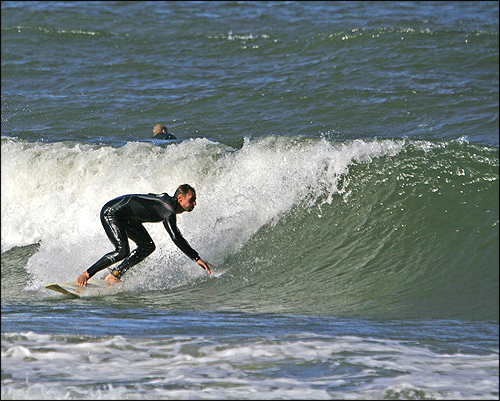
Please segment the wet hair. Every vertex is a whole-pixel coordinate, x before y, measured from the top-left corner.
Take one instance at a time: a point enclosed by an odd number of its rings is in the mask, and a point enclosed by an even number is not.
[[[190,189],[196,197],[196,193],[194,188],[188,184],[183,184],[179,186],[175,192],[174,197],[175,198],[177,199],[179,194],[181,194],[185,197],[188,193]]]
[[[154,127],[153,131],[154,135],[156,135],[164,131],[163,130],[164,128],[165,132],[166,134],[167,132],[167,127],[164,125],[160,124],[156,124]]]

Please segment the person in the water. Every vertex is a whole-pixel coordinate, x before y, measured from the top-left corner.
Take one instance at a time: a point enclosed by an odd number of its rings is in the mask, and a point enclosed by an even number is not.
[[[103,206],[100,216],[106,234],[115,247],[115,250],[105,255],[78,277],[76,281],[79,286],[86,286],[89,279],[98,272],[108,267],[110,272],[105,279],[106,283],[113,284],[119,282],[122,275],[131,267],[142,261],[154,251],[156,247],[152,239],[142,223],[162,222],[173,241],[185,254],[210,274],[210,265],[201,259],[197,252],[193,249],[183,237],[176,224],[176,215],[185,212],[191,212],[196,204],[196,193],[194,188],[186,183],[178,187],[173,197],[165,193],[159,195],[153,194],[139,195],[141,194],[124,195],[110,201]],[[137,244],[137,248],[131,252],[128,241],[129,238]],[[120,261],[123,262],[114,268],[109,267]]]
[[[175,140],[176,138],[175,136],[167,132],[167,127],[164,125],[160,124],[156,124],[153,129],[154,139],[169,140]]]

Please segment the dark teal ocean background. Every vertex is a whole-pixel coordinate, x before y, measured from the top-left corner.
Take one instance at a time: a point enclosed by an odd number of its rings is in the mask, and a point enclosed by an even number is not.
[[[1,2],[1,199],[2,399],[478,399],[498,399],[499,133],[499,3],[495,2],[15,2]],[[128,272],[120,291],[73,300],[44,289],[49,282],[72,280],[111,248],[99,221],[100,208],[108,200],[126,193],[172,192],[185,181],[197,188],[198,204],[192,214],[178,216],[180,229],[194,248],[216,267],[209,277],[174,246],[160,223],[146,225],[158,247],[154,254]],[[163,141],[151,139],[154,124],[164,123],[177,140]]]

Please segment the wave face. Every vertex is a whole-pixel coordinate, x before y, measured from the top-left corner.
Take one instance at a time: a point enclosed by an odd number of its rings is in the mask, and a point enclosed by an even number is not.
[[[6,280],[19,281],[27,272],[26,290],[39,290],[49,281],[71,280],[111,249],[98,218],[101,206],[108,200],[125,193],[173,193],[179,184],[190,183],[197,189],[198,204],[193,213],[178,216],[180,229],[196,251],[218,267],[209,278],[173,245],[161,224],[145,224],[158,247],[155,253],[127,274],[127,302],[153,303],[156,308],[171,307],[218,310],[381,317],[422,318],[498,319],[498,165],[498,147],[479,146],[463,141],[436,142],[405,140],[358,140],[339,142],[324,139],[280,136],[245,140],[237,147],[202,138],[160,146],[150,143],[130,142],[120,147],[64,142],[44,143],[2,138],[2,257],[14,264],[20,253],[31,252],[21,272],[6,275]],[[3,298],[15,297],[6,286],[2,286]]]

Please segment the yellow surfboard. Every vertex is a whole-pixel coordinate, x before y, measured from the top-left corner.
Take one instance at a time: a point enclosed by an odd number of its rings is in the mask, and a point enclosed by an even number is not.
[[[87,281],[87,286],[83,287],[77,284],[76,285],[76,281],[71,281],[48,284],[45,288],[67,295],[71,296],[74,298],[80,298],[83,294],[88,295],[98,295],[104,293],[108,291],[116,285],[109,285],[104,282],[104,280],[99,280],[91,279]]]

